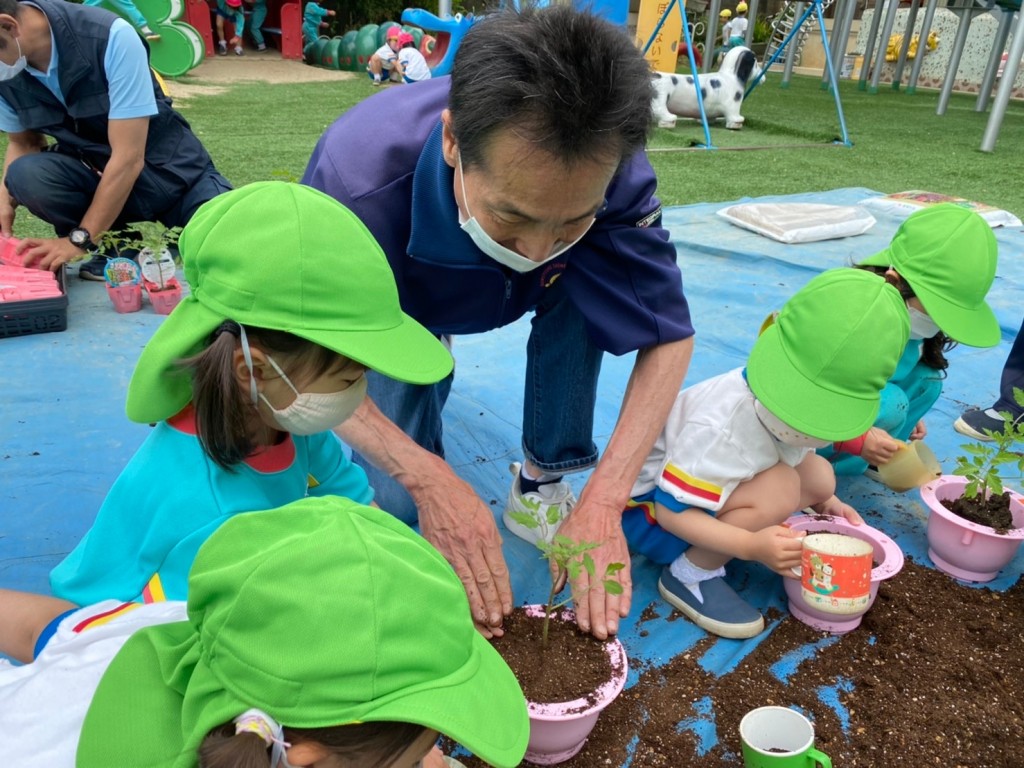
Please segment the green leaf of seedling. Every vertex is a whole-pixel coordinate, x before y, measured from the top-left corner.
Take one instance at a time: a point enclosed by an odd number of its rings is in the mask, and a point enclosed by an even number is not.
[[[622,570],[625,568],[625,564],[620,562],[610,563],[606,568],[605,575],[609,576]]]
[[[547,525],[556,525],[561,519],[561,515],[559,507],[555,506],[549,506],[547,512]]]
[[[997,496],[1003,494],[1003,486],[1000,478],[997,473],[992,472],[987,480],[987,484],[990,490],[991,495]]]
[[[595,578],[596,568],[594,562],[592,558],[589,554],[583,554],[583,564],[586,571],[591,580]]]
[[[604,589],[607,594],[616,595],[621,595],[624,590],[621,584],[617,581],[613,579],[606,579],[603,583]]]
[[[535,516],[529,513],[510,511],[509,513],[509,517],[516,522],[530,529],[535,529],[539,527],[540,523],[535,517]]]
[[[570,581],[575,581],[579,578],[582,568],[580,561],[576,558],[565,563],[565,567]]]

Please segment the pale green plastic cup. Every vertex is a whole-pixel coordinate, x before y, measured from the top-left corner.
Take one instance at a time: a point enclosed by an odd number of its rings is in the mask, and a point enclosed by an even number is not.
[[[829,757],[814,747],[814,732],[812,723],[800,713],[786,707],[768,706],[752,710],[743,717],[739,727],[745,768],[833,768]]]

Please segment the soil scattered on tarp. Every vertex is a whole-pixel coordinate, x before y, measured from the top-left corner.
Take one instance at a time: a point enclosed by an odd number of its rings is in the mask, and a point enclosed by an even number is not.
[[[735,670],[719,678],[704,671],[698,662],[714,638],[709,638],[660,667],[648,666],[638,681],[603,712],[584,749],[563,767],[624,766],[629,759],[632,768],[706,768],[741,765],[738,722],[749,709],[769,705],[794,706],[815,721],[817,746],[841,768],[891,768],[895,766],[958,768],[1019,768],[1024,765],[1024,584],[1019,582],[1006,593],[966,587],[942,573],[909,561],[897,576],[881,583],[875,604],[857,629],[833,642],[828,634],[817,632],[787,614],[766,617],[782,622]],[[777,662],[810,643],[817,649],[795,667]],[[656,636],[658,628],[652,612],[642,611],[643,629]],[[713,746],[706,723],[713,717],[717,744]],[[467,766],[482,766],[473,758],[463,759]]]

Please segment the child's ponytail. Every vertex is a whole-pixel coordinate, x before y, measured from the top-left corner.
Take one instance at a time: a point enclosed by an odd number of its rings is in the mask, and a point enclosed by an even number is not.
[[[236,733],[234,723],[228,723],[212,730],[204,739],[198,751],[199,763],[200,768],[270,768],[270,752],[264,739],[256,733],[250,732]]]
[[[249,429],[249,419],[252,407],[239,387],[234,373],[234,356],[240,325],[229,320],[223,322],[213,333],[206,349],[194,356],[182,361],[182,365],[192,370],[193,403],[198,437],[205,451],[216,464],[228,470],[246,458],[253,450]]]

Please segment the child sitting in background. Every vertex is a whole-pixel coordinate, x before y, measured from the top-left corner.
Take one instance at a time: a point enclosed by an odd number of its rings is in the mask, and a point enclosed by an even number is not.
[[[394,67],[395,72],[402,82],[409,83],[417,82],[431,78],[431,72],[425,58],[415,46],[413,34],[406,32],[402,32],[399,37],[399,43],[400,47]]]
[[[191,293],[167,317],[144,348],[129,385],[126,411],[132,421],[157,424],[111,488],[92,526],[72,552],[50,573],[53,594],[82,605],[102,599],[185,599],[188,571],[200,545],[218,526],[235,514],[282,505],[308,495],[340,495],[368,504],[374,496],[363,469],[351,462],[333,429],[356,409],[365,395],[367,366],[400,380],[429,384],[450,373],[451,355],[435,337],[401,311],[393,274],[379,246],[355,216],[329,196],[299,184],[260,182],[217,196],[201,207],[180,235],[179,245]]]
[[[402,31],[399,26],[392,26],[386,32],[385,43],[372,54],[367,66],[367,72],[374,86],[378,86],[392,79],[394,65],[398,58],[399,42]]]
[[[318,39],[320,33],[320,29],[327,26],[326,17],[333,17],[337,13],[332,9],[326,9],[312,0],[306,3],[303,13],[302,31],[304,48]]]
[[[904,297],[911,324],[910,339],[895,371],[882,392],[880,411],[871,429],[856,437],[819,451],[832,461],[837,475],[857,475],[890,461],[903,441],[924,438],[927,432],[923,418],[939,398],[948,362],[943,354],[957,343],[984,348],[998,345],[1002,334],[994,313],[985,300],[994,279],[999,249],[990,227],[978,213],[948,202],[917,211],[903,222],[886,249],[862,261],[856,266],[883,276]]]
[[[214,532],[199,551],[190,574],[188,601],[137,605],[107,601],[82,608],[44,596],[0,590],[0,652],[27,663],[0,669],[0,732],[7,734],[4,763],[19,768],[68,768],[242,766],[444,768],[444,759],[433,745],[440,733],[462,744],[489,764],[505,768],[520,764],[530,732],[524,695],[510,669],[473,625],[464,587],[444,558],[410,528],[384,512],[336,497],[304,499],[280,508],[235,516]]]
[[[801,563],[801,536],[780,525],[793,513],[807,507],[861,524],[861,516],[835,496],[835,477],[828,462],[814,453],[814,448],[864,432],[877,415],[880,391],[894,369],[909,335],[909,321],[898,291],[876,275],[840,268],[817,276],[787,302],[775,322],[757,338],[745,368],[739,368],[684,389],[677,398],[665,426],[639,476],[621,523],[632,549],[665,566],[659,580],[659,592],[671,604],[706,631],[729,638],[752,638],[764,629],[763,617],[724,581],[724,565],[734,558],[760,562],[783,576],[792,576],[791,569]]]

